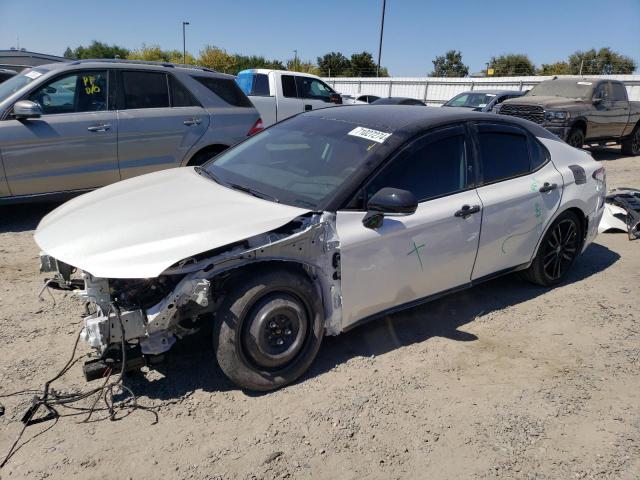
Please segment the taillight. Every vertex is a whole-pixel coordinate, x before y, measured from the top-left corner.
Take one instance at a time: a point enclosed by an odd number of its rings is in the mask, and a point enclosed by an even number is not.
[[[250,130],[248,131],[247,136],[251,136],[263,130],[264,128],[261,118],[258,118],[258,119],[254,124]]]

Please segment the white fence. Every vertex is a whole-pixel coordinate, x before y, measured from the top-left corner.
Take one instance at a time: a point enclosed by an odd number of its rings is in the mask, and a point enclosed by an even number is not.
[[[408,97],[423,100],[428,105],[437,106],[443,104],[457,94],[469,90],[491,89],[498,90],[528,90],[541,81],[553,78],[552,76],[526,76],[522,77],[464,78],[414,77],[360,78],[337,77],[323,79],[338,92],[351,95],[368,94],[384,97]],[[607,78],[620,80],[624,82],[628,92],[630,100],[640,101],[640,75],[602,75],[589,78]]]

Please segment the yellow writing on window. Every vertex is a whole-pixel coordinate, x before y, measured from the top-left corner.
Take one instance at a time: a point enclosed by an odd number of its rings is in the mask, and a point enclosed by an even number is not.
[[[98,93],[102,92],[101,91],[100,87],[95,83],[96,81],[96,77],[94,76],[83,76],[82,78],[85,89],[86,94],[88,95],[92,95]]]

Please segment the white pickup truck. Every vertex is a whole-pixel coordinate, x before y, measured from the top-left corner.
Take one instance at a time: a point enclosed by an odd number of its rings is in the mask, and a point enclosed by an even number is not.
[[[260,114],[265,127],[301,112],[335,106],[342,103],[342,97],[317,76],[299,72],[263,69],[248,69],[238,73],[236,81],[240,87],[249,98]]]

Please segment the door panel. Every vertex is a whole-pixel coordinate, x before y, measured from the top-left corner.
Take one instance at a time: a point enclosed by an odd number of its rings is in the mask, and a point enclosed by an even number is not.
[[[96,188],[120,180],[117,162],[117,118],[115,112],[93,112],[50,115],[44,115],[39,118],[24,121],[4,120],[0,126],[3,138],[2,145],[2,155],[7,179],[12,195],[24,195]]]
[[[481,187],[477,189],[483,207],[482,224],[478,254],[472,276],[474,280],[508,268],[530,262],[539,239],[545,230],[551,218],[559,207],[563,182],[561,175],[549,161],[543,168],[531,174]],[[545,183],[554,184],[558,187],[545,193],[538,191]]]
[[[158,108],[123,110],[118,111],[119,126],[118,157],[121,176],[124,179],[150,172],[179,166],[189,150],[202,136],[206,131],[210,122],[208,113],[201,107],[179,107],[175,108]]]
[[[0,146],[7,182],[12,195],[25,195],[95,188],[120,180],[117,162],[117,117],[114,111],[108,111],[107,96],[108,89],[107,72],[103,70],[83,70],[60,75],[29,93],[28,100],[38,103],[43,111],[42,117],[19,121],[11,118],[0,122],[1,141]]]
[[[481,213],[470,215],[467,219],[453,216],[464,205],[477,205],[480,199],[474,189],[449,196],[421,203],[414,214],[406,217],[386,217],[381,227],[375,230],[364,227],[362,223],[365,212],[339,211],[337,215],[337,229],[341,247],[341,271],[343,327],[381,311],[469,283],[478,245],[481,220]]]

